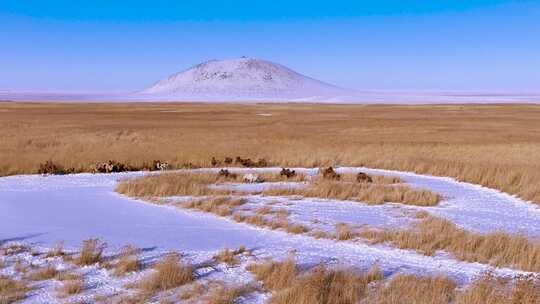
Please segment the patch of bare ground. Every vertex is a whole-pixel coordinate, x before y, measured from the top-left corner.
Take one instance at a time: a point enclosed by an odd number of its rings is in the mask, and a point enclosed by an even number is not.
[[[193,282],[194,278],[192,265],[181,263],[179,254],[173,252],[168,254],[156,263],[153,268],[154,271],[141,280],[137,285],[138,288],[147,293],[153,293],[163,291],[181,286],[182,285]]]
[[[403,249],[413,249],[425,255],[433,255],[436,251],[441,250],[448,252],[456,258],[464,261],[485,263],[499,267],[505,266],[536,272],[540,272],[540,245],[537,241],[529,240],[525,236],[500,232],[494,232],[483,234],[471,232],[460,228],[448,220],[431,216],[425,216],[411,228],[403,229],[364,229],[358,232],[359,236],[377,243],[388,243]]]
[[[288,196],[297,195],[305,197],[312,197],[328,199],[345,200],[352,200],[372,204],[380,204],[390,202],[421,206],[432,206],[437,205],[440,199],[439,195],[431,191],[422,189],[416,189],[403,185],[389,185],[369,183],[356,183],[324,179],[320,178],[315,178],[304,187],[274,187],[263,190],[263,194],[273,196]]]
[[[0,275],[0,304],[7,304],[14,303],[25,298],[26,294],[30,289],[24,281],[10,278],[6,276]]]

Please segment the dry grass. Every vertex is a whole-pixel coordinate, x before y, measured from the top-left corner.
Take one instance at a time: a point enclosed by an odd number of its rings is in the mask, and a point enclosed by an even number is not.
[[[14,243],[15,244],[10,244],[2,246],[0,249],[0,255],[6,255],[8,256],[30,251],[30,248],[27,246],[22,244]]]
[[[376,175],[368,174],[368,176],[372,179],[372,183],[375,184],[385,184],[387,185],[403,183],[403,179],[402,181],[398,176],[382,175]],[[345,182],[353,183],[357,183],[357,173],[339,173],[340,175],[340,181]],[[314,178],[319,179],[321,178],[320,174],[319,176],[315,176]]]
[[[487,263],[496,267],[506,266],[536,272],[540,271],[540,244],[536,241],[532,241],[523,236],[510,234],[502,232],[495,232],[484,234],[473,233],[460,228],[448,220],[431,216],[427,216],[412,228],[399,230],[395,229],[380,230],[368,229],[359,232],[359,235],[375,242],[386,242],[403,249],[413,249],[427,255],[432,255],[438,250],[443,250],[450,253],[458,259],[473,262]]]
[[[309,231],[309,228],[304,226],[300,224],[296,224],[289,222],[286,214],[280,213],[275,213],[270,217],[257,214],[249,215],[245,215],[240,212],[234,212],[232,215],[232,219],[237,222],[241,222],[260,227],[263,227],[275,230],[282,229],[288,232],[288,233],[299,234],[305,233]]]
[[[505,279],[496,277],[489,273],[487,273],[476,280],[462,292],[458,296],[456,302],[458,304],[531,304],[540,303],[540,280],[531,276],[525,277],[519,277],[512,281]]]
[[[52,265],[47,265],[47,266],[37,269],[31,272],[27,275],[28,279],[35,281],[46,280],[56,277],[59,273],[59,271]]]
[[[80,278],[69,280],[67,280],[62,283],[62,285],[57,288],[57,293],[58,291],[59,295],[64,297],[73,295],[78,294],[83,291],[84,287],[84,282],[81,276]]]
[[[254,274],[257,280],[262,281],[265,288],[272,290],[277,290],[286,288],[290,286],[296,277],[297,273],[297,269],[293,258],[292,256],[280,262],[270,261],[270,260],[257,264],[250,264],[246,269]]]
[[[194,196],[213,195],[226,195],[231,193],[231,190],[210,188],[209,185],[220,182],[223,178],[219,177],[216,173],[204,172],[180,172],[178,173],[172,173],[152,175],[145,176],[127,180],[120,182],[117,186],[116,191],[123,194],[136,197],[157,196],[170,196],[177,195],[181,196],[190,195]]]
[[[268,261],[258,264],[249,265],[247,269],[253,273],[257,279],[263,282],[264,287],[274,292],[270,298],[269,303],[274,304],[305,304],[309,303],[332,304],[352,304],[357,303],[365,292],[367,286],[370,282],[383,279],[380,272],[376,266],[364,274],[358,274],[351,270],[329,270],[322,266],[317,267],[308,271],[300,272],[295,265],[292,256],[280,262]]]
[[[308,167],[330,165],[360,165],[448,176],[502,190],[540,203],[540,157],[540,106],[519,104],[475,105],[339,105],[285,104],[196,104],[168,103],[108,104],[0,103],[0,175],[37,172],[40,164],[51,160],[65,168],[89,171],[95,163],[112,159],[137,167],[157,159],[168,161],[174,167],[192,164],[209,168],[212,155],[219,159],[237,156],[268,159],[272,164],[286,167],[301,166]],[[273,116],[259,117],[257,113],[269,113]]]
[[[193,270],[191,265],[181,263],[179,255],[176,253],[170,253],[157,262],[154,266],[154,272],[150,274],[139,282],[138,287],[145,292],[149,293],[153,293],[178,287],[191,282],[194,280]]]
[[[280,173],[270,172],[265,172],[261,173],[255,173],[260,177],[266,182],[280,182],[284,181],[293,182],[301,182],[306,180],[306,175],[302,173],[296,172],[296,175],[289,178],[285,176],[280,175]]]
[[[210,280],[203,282],[197,281],[187,286],[178,294],[178,298],[183,301],[192,300],[186,303],[224,304],[230,304],[237,303],[236,301],[238,297],[245,295],[258,289],[255,285],[249,283],[244,285],[231,285],[221,281]]]
[[[279,290],[273,294],[269,301],[270,304],[291,304],[295,303],[300,304],[309,303],[332,304],[355,304],[361,299],[366,290],[367,284],[374,280],[382,278],[381,274],[374,276],[367,276],[359,275],[352,271],[344,270],[329,270],[321,266],[296,277],[291,286],[282,290]]]
[[[228,286],[224,284],[220,284],[222,285],[212,288],[212,291],[208,295],[204,297],[204,304],[232,304],[237,303],[236,300],[239,297],[255,291],[256,287],[249,284],[241,286]]]
[[[54,257],[61,257],[65,256],[64,247],[64,243],[62,242],[57,242],[54,247],[49,250],[46,255],[47,258]]]
[[[98,239],[89,239],[82,242],[80,251],[79,255],[75,258],[74,263],[80,266],[90,265],[97,263],[102,262],[102,255],[105,248],[106,244]]]
[[[431,191],[420,189],[414,189],[405,185],[394,186],[375,184],[368,184],[339,181],[326,180],[318,178],[314,180],[305,187],[298,188],[294,187],[273,187],[263,191],[263,195],[282,196],[298,195],[306,197],[315,197],[328,199],[347,200],[353,200],[373,204],[379,204],[387,202],[391,202],[422,206],[432,206],[437,204],[440,199],[439,195]]]
[[[192,200],[185,203],[180,204],[181,207],[191,209],[196,209],[202,211],[212,213],[221,216],[228,216],[232,214],[232,209],[245,203],[243,199],[239,198],[229,197],[215,197],[211,198],[197,200]]]
[[[138,257],[139,250],[132,246],[124,246],[121,251],[119,259],[113,265],[113,275],[117,276],[121,276],[131,272],[138,271],[142,268],[141,267]]]
[[[14,303],[24,298],[26,294],[30,289],[22,280],[17,280],[0,275],[0,304],[7,304]]]
[[[413,275],[399,274],[394,276],[387,281],[380,283],[368,293],[365,303],[374,304],[390,303],[401,304],[435,304],[452,303],[455,296],[456,283],[444,276],[426,277],[421,277]]]
[[[82,276],[76,272],[62,271],[58,273],[55,278],[59,281],[69,281],[82,280]]]
[[[357,234],[350,228],[348,224],[344,223],[337,223],[335,226],[335,238],[339,240],[348,240],[353,238],[357,236]],[[324,236],[320,235],[319,237],[321,238]]]
[[[239,248],[235,250],[231,250],[227,248],[225,248],[218,253],[218,254],[214,256],[214,259],[218,262],[226,263],[227,264],[231,265],[235,265],[239,263],[238,258],[237,260],[237,255],[242,254],[247,251],[246,250],[245,246],[240,246]]]

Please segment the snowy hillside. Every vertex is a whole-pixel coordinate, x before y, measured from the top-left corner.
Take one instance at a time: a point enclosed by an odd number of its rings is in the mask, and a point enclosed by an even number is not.
[[[313,79],[298,73],[284,66],[268,61],[243,57],[234,59],[220,60],[213,60],[200,64],[178,73],[172,75],[158,82],[152,86],[140,92],[141,96],[210,97],[245,98],[275,98],[279,97],[296,98],[305,98],[321,96],[335,96],[348,93],[347,90]]]

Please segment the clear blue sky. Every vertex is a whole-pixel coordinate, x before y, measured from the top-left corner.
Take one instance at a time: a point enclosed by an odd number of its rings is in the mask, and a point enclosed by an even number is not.
[[[205,1],[155,0],[151,1],[71,0],[0,0],[0,89],[33,90],[129,90],[142,88],[167,75],[208,59],[246,56],[262,58],[281,63],[307,75],[342,86],[360,89],[443,89],[540,90],[540,1],[451,0],[305,1],[280,0],[266,1]]]

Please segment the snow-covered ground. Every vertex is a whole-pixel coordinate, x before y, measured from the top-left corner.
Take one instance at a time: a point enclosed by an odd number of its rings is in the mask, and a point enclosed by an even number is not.
[[[225,247],[236,248],[242,245],[253,250],[254,258],[272,257],[279,259],[293,252],[300,263],[309,265],[322,262],[366,269],[377,263],[386,274],[402,271],[424,274],[444,273],[464,284],[489,268],[502,275],[515,275],[520,271],[504,268],[495,268],[483,264],[458,261],[443,253],[432,256],[425,256],[412,251],[397,249],[382,245],[371,245],[356,241],[342,241],[323,239],[254,227],[209,214],[165,205],[157,205],[136,200],[117,194],[113,189],[119,180],[144,174],[140,172],[115,174],[81,174],[57,176],[25,175],[0,178],[0,242],[19,241],[41,247],[49,248],[62,239],[67,248],[75,249],[83,239],[98,237],[107,242],[109,250],[114,252],[124,245],[131,244],[144,249],[148,257],[153,258],[171,250],[181,251],[195,262],[204,261]],[[288,209],[290,220],[321,229],[328,229],[340,222],[357,225],[405,226],[411,220],[406,211],[424,210],[449,219],[467,229],[484,232],[499,230],[524,233],[535,238],[540,234],[540,209],[534,205],[498,191],[456,181],[450,178],[428,176],[396,171],[341,167],[338,172],[364,171],[368,173],[398,176],[409,185],[435,191],[443,196],[441,203],[434,207],[405,206],[400,204],[368,205],[356,202],[301,198],[266,197],[258,195],[248,196],[248,203],[244,207],[270,206]],[[105,290],[115,290],[123,282],[113,280],[105,273],[89,270],[89,278]],[[233,270],[224,269],[218,277],[236,277],[245,281],[249,275],[240,267]],[[48,303],[45,293],[28,300]],[[315,174],[318,169],[294,168],[305,174]],[[232,185],[242,190],[260,186]],[[264,168],[259,171],[278,171],[280,168]],[[247,173],[253,169],[230,169]],[[298,186],[295,182],[284,186]]]

